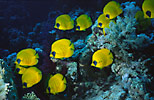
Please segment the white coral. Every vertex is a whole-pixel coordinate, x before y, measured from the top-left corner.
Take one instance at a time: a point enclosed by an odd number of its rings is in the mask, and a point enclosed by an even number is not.
[[[24,100],[39,100],[41,99],[37,98],[36,94],[32,91],[31,93],[24,94],[23,99]]]
[[[9,83],[5,83],[3,78],[4,78],[5,71],[3,67],[2,69],[2,64],[4,63],[2,59],[0,59],[0,100],[6,100],[7,96],[6,96],[8,93],[8,87]]]

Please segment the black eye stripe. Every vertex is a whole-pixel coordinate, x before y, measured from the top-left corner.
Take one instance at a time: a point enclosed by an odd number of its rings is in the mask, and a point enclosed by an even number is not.
[[[106,14],[106,17],[109,18],[110,18],[109,14]]]
[[[80,30],[80,26],[75,27]]]
[[[150,11],[146,11],[146,16],[147,14],[150,18],[151,16],[151,12]]]
[[[52,55],[55,56],[56,52],[54,51],[53,50]]]
[[[99,26],[102,26],[102,23],[99,23]]]
[[[96,66],[97,65],[97,61],[93,61],[94,65]]]
[[[58,23],[55,25],[58,27],[61,25]]]
[[[15,70],[18,72],[21,70],[18,68]]]
[[[25,82],[22,84],[26,87],[27,87],[27,83]]]
[[[19,59],[17,59],[18,64],[22,61]]]
[[[48,90],[50,94],[50,87],[48,87]]]

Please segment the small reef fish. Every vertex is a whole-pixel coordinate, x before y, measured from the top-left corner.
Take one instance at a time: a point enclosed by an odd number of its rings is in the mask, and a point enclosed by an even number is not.
[[[103,33],[105,37],[106,31],[105,33],[105,28],[110,28],[109,25],[111,21],[114,23],[115,23],[115,21],[105,17],[107,16],[103,14],[102,14],[98,17],[97,21],[98,25],[97,23],[97,27],[102,28],[103,28]]]
[[[142,11],[137,11],[137,13],[135,15],[136,21],[138,22],[137,25],[137,30],[138,32],[143,31],[144,31],[150,27],[151,23],[151,19],[149,18],[144,18],[144,12]]]
[[[16,59],[15,64],[19,64],[19,65],[27,67],[25,66],[32,66],[37,64],[38,62],[39,55],[37,54],[35,50],[31,48],[26,48],[28,49],[24,49],[19,52],[18,53]]]
[[[57,58],[61,59],[71,57],[73,55],[74,51],[74,45],[70,40],[66,39],[61,39],[56,41],[52,44],[51,49],[50,57]]]
[[[24,72],[22,76],[22,80],[23,88],[29,88],[36,84],[40,82],[42,78],[42,73],[38,68],[34,67],[31,67],[27,68],[25,72]]]
[[[103,28],[107,27],[108,23],[109,25],[110,19],[105,17],[107,16],[105,14],[101,14],[98,18],[97,20],[98,24],[97,27],[102,28]]]
[[[15,69],[18,74],[23,74],[27,68],[23,67],[22,67],[18,64],[16,64],[16,68]]]
[[[65,78],[62,74],[58,73],[53,76],[51,74],[49,81],[48,82],[48,86],[46,90],[47,93],[51,93],[55,95],[56,94],[60,92],[63,92],[66,88],[66,83],[67,83]]]
[[[103,10],[103,12],[106,16],[107,18],[112,19],[116,17],[122,13],[123,11],[120,4],[118,2],[114,1],[110,1],[110,2],[106,4]]]
[[[113,56],[111,52],[110,51],[110,50],[103,48],[105,49],[98,50],[93,54],[92,58],[92,62],[91,66],[93,66],[101,69],[110,65],[111,63],[112,65],[113,60]]]
[[[92,21],[90,17],[88,15],[84,14],[80,15],[76,20],[76,24],[77,22],[76,26],[76,30],[79,31],[84,31],[92,25]]]
[[[154,0],[144,0],[143,4],[142,5],[142,9],[144,13],[144,18],[154,18]]]
[[[68,14],[64,14],[59,16],[56,18],[54,29],[55,28],[61,30],[70,30],[74,28],[74,21]]]

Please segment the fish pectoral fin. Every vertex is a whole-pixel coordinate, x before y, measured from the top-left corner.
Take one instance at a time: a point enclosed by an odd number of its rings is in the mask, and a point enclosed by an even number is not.
[[[37,52],[35,55],[36,58],[39,58],[39,56]]]

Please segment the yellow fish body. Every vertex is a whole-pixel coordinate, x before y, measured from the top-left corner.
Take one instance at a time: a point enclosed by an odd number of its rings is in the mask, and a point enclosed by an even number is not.
[[[97,21],[98,23],[97,27],[102,28],[107,27],[110,21],[110,19],[106,18],[106,15],[105,14],[101,14],[98,18]]]
[[[54,28],[61,30],[69,30],[74,28],[74,22],[72,18],[67,14],[63,14],[63,15],[58,16],[56,19]]]
[[[90,17],[88,15],[84,14],[80,15],[76,20],[77,25],[76,26],[76,30],[79,31],[84,31],[92,25],[92,21]]]
[[[110,1],[110,2],[106,4],[103,10],[103,12],[106,16],[107,18],[112,19],[116,17],[122,13],[123,11],[119,3],[115,1]]]
[[[66,39],[61,39],[56,41],[52,44],[51,49],[50,57],[59,58],[60,59],[67,58],[72,56],[74,52],[74,45],[70,40]]]
[[[113,60],[113,56],[111,52],[109,51],[111,50],[105,49],[100,49],[102,50],[98,50],[93,54],[92,58],[92,62],[91,66],[93,66],[101,69],[110,65],[111,63],[112,65]]]
[[[16,72],[19,74],[23,74],[27,68],[23,67],[19,66],[21,65],[16,64]]]
[[[142,5],[142,9],[144,13],[144,18],[154,18],[154,0],[144,0],[143,4]]]
[[[63,92],[66,88],[66,80],[64,76],[62,74],[58,73],[57,74],[56,73],[53,77],[52,74],[48,82],[48,86],[46,90],[47,93],[51,93],[55,95],[56,94],[60,92]]]
[[[26,49],[24,49],[19,52],[18,53],[16,59],[15,64],[19,64],[19,65],[27,67],[25,66],[32,66],[37,64],[38,63],[38,59],[39,57],[35,50],[30,48]]]
[[[38,68],[34,67],[31,67],[27,68],[25,72],[24,72],[22,76],[22,80],[23,88],[29,88],[36,84],[40,82],[42,78],[42,73]]]

